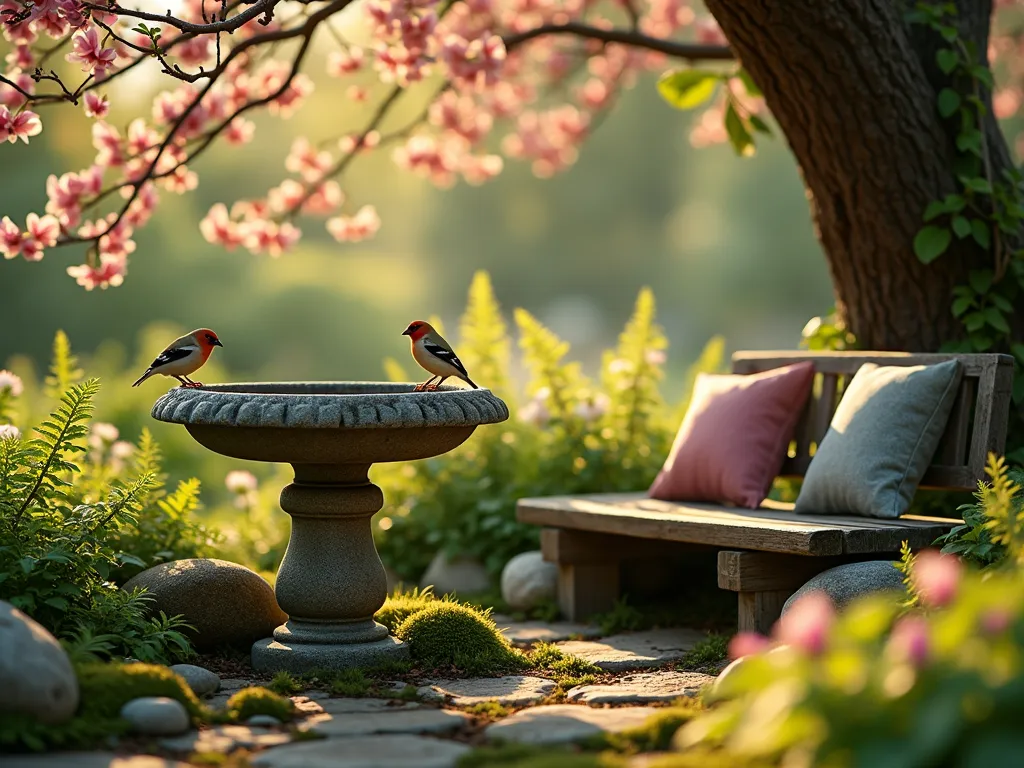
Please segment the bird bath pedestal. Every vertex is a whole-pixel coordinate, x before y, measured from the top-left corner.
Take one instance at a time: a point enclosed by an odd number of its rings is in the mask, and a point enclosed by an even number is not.
[[[372,618],[386,598],[386,576],[372,539],[371,517],[384,506],[382,491],[368,480],[368,471],[373,463],[416,460],[444,454],[462,444],[479,424],[500,423],[508,418],[507,406],[487,389],[471,390],[444,387],[435,392],[414,392],[411,384],[329,382],[236,384],[173,389],[156,401],[151,416],[161,421],[181,424],[205,448],[237,459],[291,463],[296,479],[281,492],[281,508],[293,518],[290,540],[277,576],[275,591],[279,606],[290,616],[287,622],[251,648],[254,669],[264,672],[367,666],[408,655],[408,649]]]

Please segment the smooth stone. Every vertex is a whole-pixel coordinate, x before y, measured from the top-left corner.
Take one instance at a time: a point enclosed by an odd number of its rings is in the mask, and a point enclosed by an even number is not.
[[[203,697],[214,694],[218,691],[221,682],[219,676],[211,671],[199,666],[188,664],[176,664],[168,668],[183,678],[195,694],[199,697]]]
[[[203,701],[204,704],[212,709],[219,710],[225,710],[227,704],[234,692],[216,694]]]
[[[558,568],[556,564],[544,561],[541,551],[530,551],[516,555],[507,562],[502,572],[500,582],[502,598],[510,607],[520,610],[527,610],[549,601],[555,601],[557,594]]]
[[[252,716],[246,720],[246,725],[253,727],[278,727],[282,724],[280,720],[272,715],[262,714],[258,714]]]
[[[162,748],[172,751],[189,753],[204,752],[228,753],[239,748],[250,749],[271,747],[289,743],[292,738],[290,734],[277,730],[259,729],[246,725],[220,725],[199,731],[192,731],[179,737],[162,739],[159,743]]]
[[[307,696],[292,696],[291,699],[294,705],[296,714],[302,716],[314,714],[322,714],[324,710],[317,701],[311,699]]]
[[[903,576],[892,564],[892,560],[876,560],[841,565],[822,572],[813,577],[795,592],[785,603],[782,610],[783,616],[799,598],[813,591],[825,592],[836,608],[841,608],[854,599],[864,595],[881,592],[904,592]]]
[[[612,683],[578,686],[567,692],[568,701],[595,706],[608,704],[647,703],[671,701],[685,696],[696,697],[702,688],[713,683],[716,678],[711,675],[692,672],[680,672],[671,671],[635,674],[621,678]]]
[[[249,760],[253,768],[452,768],[460,757],[470,751],[470,747],[463,743],[425,737],[399,734],[400,735],[359,737],[302,743],[265,751]]]
[[[0,601],[0,667],[0,713],[25,714],[47,725],[62,724],[73,716],[79,701],[79,689],[77,679],[67,654],[53,635],[40,624],[9,603]]]
[[[421,589],[432,585],[434,594],[439,596],[454,593],[465,596],[485,592],[491,588],[491,582],[489,574],[480,562],[472,558],[458,557],[449,560],[443,552],[437,552],[420,581]]]
[[[238,678],[226,678],[220,680],[219,692],[227,692],[240,690],[247,687],[257,685],[256,681]]]
[[[436,699],[451,698],[452,703],[457,706],[470,706],[484,702],[495,701],[504,705],[525,705],[541,700],[554,691],[555,683],[549,679],[525,676],[506,676],[508,677],[450,680],[442,680],[419,689],[418,693],[425,698]]]
[[[244,647],[269,634],[288,619],[278,605],[273,588],[260,576],[244,566],[222,560],[196,558],[168,562],[140,572],[121,588],[129,591],[137,587],[145,587],[154,599],[148,606],[153,615],[162,610],[168,616],[180,614],[196,631],[187,631],[197,650],[216,649],[226,645]]]
[[[636,669],[658,667],[681,658],[698,643],[706,639],[706,633],[684,628],[672,628],[637,632],[625,633],[604,638],[599,641],[567,641],[556,644],[563,651],[580,657],[607,671],[625,671]]]
[[[400,734],[450,734],[462,728],[470,719],[468,715],[458,711],[432,708],[419,708],[407,711],[350,713],[315,715],[308,718],[298,726],[300,731],[309,731],[325,737],[351,737],[385,733]]]
[[[148,755],[122,755],[104,752],[61,752],[57,753],[24,755],[4,755],[2,762],[3,768],[193,768],[190,763]]]
[[[302,673],[318,669],[340,670],[359,667],[372,667],[382,662],[409,658],[409,647],[396,638],[389,636],[380,640],[368,642],[327,644],[321,643],[295,643],[287,645],[269,637],[252,644],[251,657],[253,668],[260,672],[286,671],[296,673]]]
[[[379,698],[332,698],[323,700],[317,702],[320,706],[324,713],[333,715],[400,711],[422,708],[418,702],[399,701]]]
[[[546,642],[553,643],[576,638],[588,639],[599,638],[602,634],[600,628],[593,625],[587,625],[568,622],[552,622],[532,621],[518,622],[501,615],[497,615],[493,617],[500,630],[511,643],[521,645],[530,645],[540,642]]]
[[[650,716],[658,712],[658,708],[643,707],[596,708],[574,705],[551,705],[524,709],[486,727],[484,734],[487,739],[538,745],[570,743],[579,741],[604,732],[619,732],[642,725]]]
[[[190,716],[182,703],[172,698],[155,696],[156,697],[139,697],[128,702],[120,709],[120,716],[130,724],[133,732],[143,735],[164,736],[176,735],[186,732],[191,726]]]

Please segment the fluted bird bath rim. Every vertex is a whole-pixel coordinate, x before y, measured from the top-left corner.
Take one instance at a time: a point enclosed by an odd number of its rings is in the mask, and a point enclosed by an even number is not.
[[[415,460],[444,454],[466,441],[478,425],[503,422],[509,417],[507,406],[489,390],[442,387],[436,391],[416,392],[413,384],[373,382],[272,382],[173,389],[155,402],[151,414],[157,420],[184,425],[197,442],[214,451],[233,458],[292,464],[296,479],[281,492],[281,508],[292,517],[291,537],[274,586],[279,604],[290,617],[271,637],[256,642],[252,650],[253,667],[262,672],[365,666],[409,654],[406,647],[372,619],[386,598],[386,576],[372,540],[371,517],[383,507],[383,493],[367,479],[373,463]]]

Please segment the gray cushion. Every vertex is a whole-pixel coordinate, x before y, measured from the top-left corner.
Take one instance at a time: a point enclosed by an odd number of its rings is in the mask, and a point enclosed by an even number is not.
[[[929,366],[880,366],[870,363],[862,365],[848,385],[825,436],[810,463],[795,506],[797,514],[844,514],[893,519],[906,512],[922,477],[932,460],[948,421],[962,375],[962,365],[957,359]]]

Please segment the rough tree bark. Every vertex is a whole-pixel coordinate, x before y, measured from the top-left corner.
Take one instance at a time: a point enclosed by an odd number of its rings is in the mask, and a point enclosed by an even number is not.
[[[935,63],[935,52],[942,42],[933,32],[903,22],[904,4],[898,0],[707,0],[706,5],[719,23],[737,55],[760,88],[801,167],[815,222],[832,274],[839,311],[864,349],[930,351],[961,335],[960,325],[950,312],[952,287],[965,282],[967,270],[993,261],[970,241],[960,241],[936,262],[926,267],[915,258],[912,244],[928,203],[956,191],[953,134],[937,112],[936,99],[945,77]],[[986,53],[992,7],[991,0],[959,0],[961,34]],[[995,121],[990,116],[986,130],[996,176],[1011,163],[1010,153]]]

